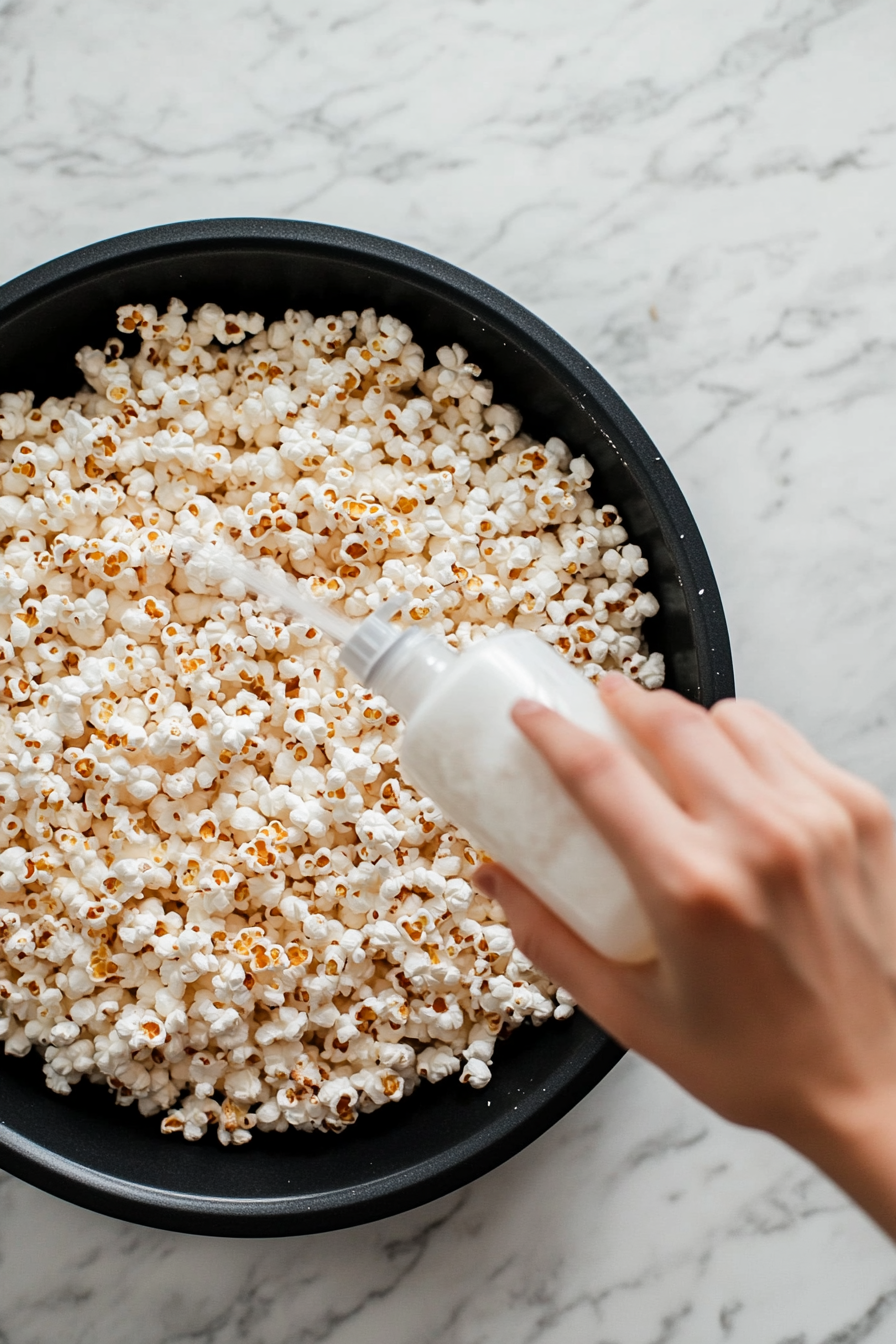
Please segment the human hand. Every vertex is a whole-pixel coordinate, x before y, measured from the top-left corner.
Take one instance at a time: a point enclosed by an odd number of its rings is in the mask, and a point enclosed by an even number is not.
[[[659,957],[638,967],[610,961],[587,945],[505,870],[488,864],[475,875],[479,885],[503,905],[522,950],[566,988],[614,1037],[656,1063],[692,1093],[728,1119],[774,1132],[820,1164],[891,1230],[896,1232],[896,852],[892,815],[878,791],[822,759],[798,733],[760,705],[726,699],[708,711],[669,691],[646,692],[617,674],[601,683],[604,703],[664,781],[665,789],[632,751],[585,733],[540,704],[520,702],[513,718],[623,862],[655,930]]]

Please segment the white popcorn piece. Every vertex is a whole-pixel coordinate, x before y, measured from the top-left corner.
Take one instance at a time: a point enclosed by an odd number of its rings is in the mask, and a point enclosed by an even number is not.
[[[469,1083],[475,1090],[485,1087],[491,1079],[491,1068],[483,1060],[473,1057],[468,1060],[461,1074],[461,1082]]]

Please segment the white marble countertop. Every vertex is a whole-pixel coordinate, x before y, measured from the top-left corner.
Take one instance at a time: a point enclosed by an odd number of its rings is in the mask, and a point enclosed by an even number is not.
[[[0,8],[0,280],[94,239],[160,221],[224,214],[282,215],[345,224],[404,240],[469,268],[535,309],[592,359],[650,429],[688,495],[717,571],[730,622],[740,689],[784,712],[828,752],[896,793],[894,562],[896,558],[896,228],[895,10],[890,0],[453,0],[318,3],[301,0],[135,4],[11,0]],[[722,1124],[644,1063],[630,1056],[577,1110],[526,1152],[475,1185],[417,1212],[357,1230],[283,1242],[220,1242],[129,1227],[69,1206],[0,1176],[0,1341],[4,1344],[187,1344],[352,1344],[381,1339],[403,1344],[883,1344],[896,1338],[896,1253],[828,1182],[774,1141]]]

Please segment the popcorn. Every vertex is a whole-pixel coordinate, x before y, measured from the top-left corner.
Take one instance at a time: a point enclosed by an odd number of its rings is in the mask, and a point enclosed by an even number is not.
[[[498,907],[475,891],[469,879],[480,856],[400,775],[401,722],[387,703],[347,676],[322,631],[255,601],[219,561],[215,540],[295,574],[313,595],[358,618],[397,596],[408,620],[433,623],[457,649],[510,627],[531,628],[594,681],[615,667],[651,689],[663,684],[663,656],[648,650],[641,631],[659,605],[640,585],[648,564],[612,505],[593,506],[590,464],[558,438],[535,442],[459,344],[441,347],[429,368],[407,325],[369,310],[319,317],[293,309],[265,329],[261,316],[205,304],[192,315],[174,298],[164,313],[145,303],[119,308],[119,331],[142,344],[134,355],[118,337],[76,355],[87,386],[76,397],[35,405],[30,392],[0,395],[0,1041],[10,1056],[41,1050],[48,1087],[64,1095],[84,1076],[193,1142],[211,1131],[227,1146],[249,1143],[253,1130],[341,1130],[366,1113],[452,1075],[476,1089],[489,1083],[497,1039],[519,1023],[568,1018],[575,1004],[519,951]]]

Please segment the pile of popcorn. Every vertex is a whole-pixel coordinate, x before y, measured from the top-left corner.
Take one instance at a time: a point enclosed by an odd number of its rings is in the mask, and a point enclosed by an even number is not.
[[[652,688],[663,682],[662,657],[647,652],[640,630],[658,602],[637,586],[648,566],[611,505],[596,509],[588,492],[591,467],[555,438],[535,443],[459,345],[442,348],[429,369],[408,325],[370,310],[317,318],[292,310],[265,329],[262,317],[204,304],[190,319],[175,299],[163,314],[143,304],[118,309],[120,338],[76,356],[87,385],[76,397],[35,405],[29,392],[0,397],[0,1037],[13,1057],[41,1050],[48,1086],[61,1094],[86,1077],[192,1140],[214,1127],[223,1143],[243,1144],[258,1130],[341,1130],[359,1115],[454,1073],[476,1088],[488,1083],[495,1041],[519,1023],[568,1017],[574,1004],[518,951],[499,907],[472,889],[470,876],[480,856],[431,801],[407,786],[397,761],[402,725],[389,706],[342,671],[335,649],[311,623],[283,618],[232,580],[209,586],[200,547],[223,539],[251,559],[267,557],[350,618],[363,616],[392,596],[406,594],[406,620],[433,622],[456,648],[510,627],[532,629],[593,680],[616,668]]]

